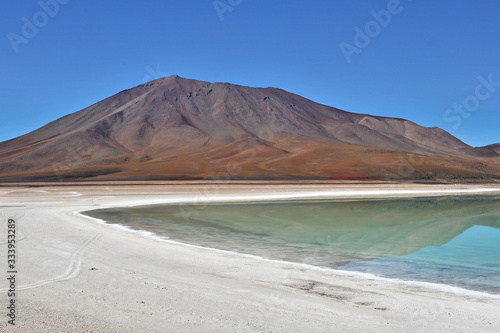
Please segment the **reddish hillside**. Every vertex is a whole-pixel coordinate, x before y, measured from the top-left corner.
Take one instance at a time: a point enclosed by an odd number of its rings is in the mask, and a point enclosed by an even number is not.
[[[0,180],[149,179],[198,179],[202,178],[263,179],[394,179],[417,180],[488,180],[500,178],[500,156],[497,144],[474,149],[440,128],[426,128],[407,120],[352,113],[322,105],[277,88],[253,88],[223,83],[211,83],[172,76],[150,82],[119,93],[85,109],[58,119],[37,130],[17,138],[0,143]]]

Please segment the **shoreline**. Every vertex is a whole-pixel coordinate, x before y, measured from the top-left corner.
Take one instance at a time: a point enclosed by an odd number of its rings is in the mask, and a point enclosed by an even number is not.
[[[391,278],[363,272],[338,269],[297,262],[269,258],[248,253],[244,253],[210,247],[187,243],[160,236],[153,232],[141,229],[135,229],[127,225],[116,223],[110,223],[104,220],[83,214],[85,212],[74,212],[76,216],[92,220],[94,223],[103,224],[116,229],[137,234],[155,241],[210,251],[263,261],[290,266],[300,269],[308,269],[320,271],[328,274],[348,276],[354,276],[361,279],[370,280],[377,280],[400,285],[403,284],[431,292],[445,292],[458,296],[500,300],[500,294],[495,294],[477,290],[468,289],[446,284],[414,280],[408,280],[397,278]],[[117,206],[112,208],[119,208]]]
[[[493,188],[500,187],[500,179],[477,182],[452,182],[405,180],[407,181],[391,180],[326,180],[322,179],[314,180],[251,180],[252,179],[244,180],[223,179],[215,180],[114,180],[58,181],[32,181],[28,182],[2,181],[0,178],[0,188],[28,188],[51,187],[103,187],[107,186],[124,187],[158,187],[162,186],[175,187],[204,187],[209,186],[213,187],[238,186],[256,186],[260,187],[271,186],[277,188],[289,186],[297,188],[308,186],[327,186],[331,188],[348,187],[380,187],[389,188],[406,187],[419,188],[442,187],[450,188],[471,187],[478,188],[491,187]]]
[[[286,189],[295,193],[285,194],[283,187],[229,186],[176,188],[104,186],[84,187],[73,186],[36,188],[0,188],[2,216],[19,220],[21,257],[20,304],[18,324],[14,330],[3,321],[0,326],[13,331],[36,331],[66,327],[66,331],[162,332],[167,328],[173,331],[190,332],[206,331],[211,332],[241,331],[256,332],[289,330],[319,332],[328,331],[333,325],[347,332],[424,331],[464,331],[493,332],[500,324],[497,314],[500,309],[499,299],[476,294],[457,294],[451,290],[435,290],[424,282],[419,286],[410,285],[404,281],[392,282],[382,278],[357,276],[356,272],[336,270],[304,264],[291,263],[187,245],[166,239],[156,242],[142,232],[125,232],[106,223],[89,222],[88,217],[79,217],[75,212],[114,207],[125,207],[163,203],[170,200],[190,204],[235,197],[247,199],[262,194],[293,197],[310,189],[298,189],[289,184]],[[442,191],[483,189],[487,186],[460,185],[445,189],[441,184],[430,188]],[[371,194],[363,184],[365,195],[378,197],[380,188],[387,190],[387,185],[370,186]],[[323,185],[310,198],[324,197],[333,194]],[[410,189],[397,185],[406,198],[412,190],[422,191],[421,187]],[[348,191],[351,186],[344,185],[334,191]],[[499,188],[483,193],[496,194]],[[5,282],[1,282],[0,289],[5,292]]]

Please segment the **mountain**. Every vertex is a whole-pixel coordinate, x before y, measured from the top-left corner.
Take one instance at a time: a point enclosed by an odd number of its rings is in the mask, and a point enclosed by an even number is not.
[[[487,149],[492,151],[498,154],[500,154],[500,143],[495,143],[497,144],[491,144],[481,148],[486,149]]]
[[[500,154],[498,144],[475,149],[438,127],[426,128],[407,120],[353,113],[320,104],[277,88],[254,88],[224,83],[212,83],[171,76],[143,84],[119,93],[80,111],[67,115],[23,136],[0,143],[0,181],[72,180],[193,179],[364,179],[433,180],[458,181],[500,179]]]

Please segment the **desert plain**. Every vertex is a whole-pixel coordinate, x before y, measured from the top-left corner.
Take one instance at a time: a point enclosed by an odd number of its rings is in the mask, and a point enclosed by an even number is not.
[[[499,184],[465,185],[433,185],[386,183],[331,182],[225,182],[160,182],[152,183],[128,182],[124,183],[48,184],[11,184],[0,187],[2,235],[0,257],[3,276],[0,285],[3,314],[0,323],[0,331],[11,332],[498,332],[500,328],[500,296],[429,284],[384,279],[369,275],[264,259],[246,255],[188,245],[93,220],[79,213],[88,210],[162,203],[181,204],[192,210],[213,202],[313,199],[428,196],[456,194],[499,194]],[[15,325],[8,324],[7,310],[8,300],[6,227],[8,219],[15,220],[17,243],[16,310]]]

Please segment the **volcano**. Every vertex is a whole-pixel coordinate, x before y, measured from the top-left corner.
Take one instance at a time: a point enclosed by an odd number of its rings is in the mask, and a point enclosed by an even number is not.
[[[0,181],[133,180],[224,179],[327,179],[350,180],[471,181],[500,180],[500,154],[499,143],[475,149],[440,128],[420,126],[408,120],[353,113],[320,104],[277,88],[255,88],[223,83],[212,83],[171,76],[143,84],[121,92],[80,111],[67,115],[25,135],[0,143]]]

